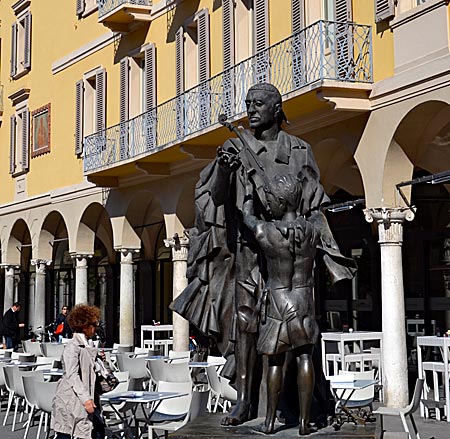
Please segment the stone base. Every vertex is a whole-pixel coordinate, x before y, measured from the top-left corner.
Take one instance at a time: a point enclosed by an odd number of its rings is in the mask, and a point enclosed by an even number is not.
[[[175,432],[170,434],[168,438],[175,439],[243,439],[250,438],[257,439],[262,437],[279,439],[290,438],[298,438],[298,427],[288,428],[280,424],[276,426],[276,432],[272,435],[266,435],[257,433],[251,429],[252,425],[257,425],[263,422],[262,418],[250,421],[240,426],[234,427],[224,427],[219,424],[224,414],[214,413],[216,414],[207,414],[192,421],[182,428]],[[352,424],[344,424],[340,431],[335,431],[333,427],[326,427],[308,436],[303,436],[303,438],[309,438],[313,439],[318,438],[322,439],[328,437],[343,439],[378,439],[380,436],[380,432],[377,428],[377,423],[370,423],[365,426],[356,426]]]

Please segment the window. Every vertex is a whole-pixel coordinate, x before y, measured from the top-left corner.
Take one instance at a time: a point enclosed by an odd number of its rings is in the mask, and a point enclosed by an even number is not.
[[[393,18],[395,14],[394,0],[375,0],[375,21],[376,23]],[[416,0],[417,5],[422,3],[426,0]]]
[[[16,22],[12,26],[11,51],[11,70],[10,75],[14,78],[18,78],[30,70],[31,66],[31,13],[28,11],[19,15]]]
[[[86,136],[105,129],[106,125],[106,72],[104,68],[99,68],[84,75],[84,78],[76,83],[76,109],[75,132],[75,153],[80,156],[83,152],[83,140]]]
[[[29,149],[30,133],[29,126],[30,116],[28,108],[27,106],[17,109],[15,114],[11,115],[10,120],[10,173],[14,176],[19,175],[29,170]]]
[[[79,16],[86,16],[92,12],[98,9],[97,0],[76,0],[76,14]]]

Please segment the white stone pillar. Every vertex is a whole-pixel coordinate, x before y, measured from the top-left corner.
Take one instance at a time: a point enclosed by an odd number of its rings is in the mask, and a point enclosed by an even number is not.
[[[34,322],[35,302],[35,273],[31,273],[30,275],[29,288],[29,299],[27,308],[28,316],[28,323],[31,328],[35,328]]]
[[[170,247],[172,250],[173,272],[173,300],[186,288],[188,281],[186,276],[189,241],[188,237],[179,237],[177,234],[172,238],[164,240],[166,247]],[[185,351],[189,350],[189,322],[176,313],[173,313],[173,351]]]
[[[404,407],[409,403],[405,316],[405,305],[403,280],[402,257],[403,225],[404,219],[412,221],[414,217],[414,212],[407,208],[378,208],[364,210],[367,222],[377,221],[378,226],[381,260],[382,315],[382,380],[384,396],[386,405],[390,407]]]
[[[46,266],[49,266],[52,262],[51,260],[39,259],[32,259],[30,264],[36,266],[35,283],[34,308],[34,329],[35,331],[40,327],[43,331],[45,327],[45,298],[46,300],[45,290]]]
[[[3,264],[2,266],[5,272],[5,280],[4,303],[4,309],[3,313],[7,311],[11,307],[14,302],[15,280],[15,270],[19,268],[19,266],[15,265]]]
[[[74,256],[76,262],[75,279],[75,305],[82,303],[88,303],[88,258],[92,258],[92,254],[78,254]]]
[[[98,273],[99,279],[99,283],[100,305],[100,318],[104,323],[105,319],[106,313],[107,293],[107,290],[106,273],[104,272],[100,272]]]
[[[123,249],[121,250],[120,273],[120,320],[119,343],[134,345],[134,283],[133,260],[133,250]]]

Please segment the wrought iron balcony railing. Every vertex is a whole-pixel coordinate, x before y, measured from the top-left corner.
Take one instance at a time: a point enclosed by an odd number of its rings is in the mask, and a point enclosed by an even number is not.
[[[146,6],[152,6],[152,0],[97,0],[98,8],[98,14],[99,18],[110,12],[119,6],[125,4],[137,5]]]
[[[256,82],[271,82],[285,95],[310,84],[327,79],[357,83],[372,83],[372,47],[370,27],[353,23],[343,23],[319,21],[312,25],[187,91],[141,115],[91,135],[85,138],[84,172],[89,173],[98,170],[112,167],[125,160],[145,156],[161,150],[217,123],[218,115],[223,113],[233,120],[239,118],[245,110],[245,99],[248,88]]]

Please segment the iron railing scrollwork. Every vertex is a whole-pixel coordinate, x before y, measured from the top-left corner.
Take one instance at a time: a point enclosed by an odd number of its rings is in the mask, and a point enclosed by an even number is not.
[[[167,147],[217,123],[219,114],[225,114],[232,119],[240,118],[246,109],[245,99],[248,88],[255,83],[265,81],[270,82],[278,88],[283,96],[310,84],[328,79],[356,83],[372,83],[372,47],[370,27],[353,23],[340,23],[324,21],[319,21],[312,25],[249,58],[143,114],[85,138],[84,169],[86,173],[113,166],[121,161],[144,156]]]
[[[98,10],[98,14],[99,18],[107,14],[119,6],[123,4],[127,4],[147,6],[152,6],[152,0],[97,0]]]

